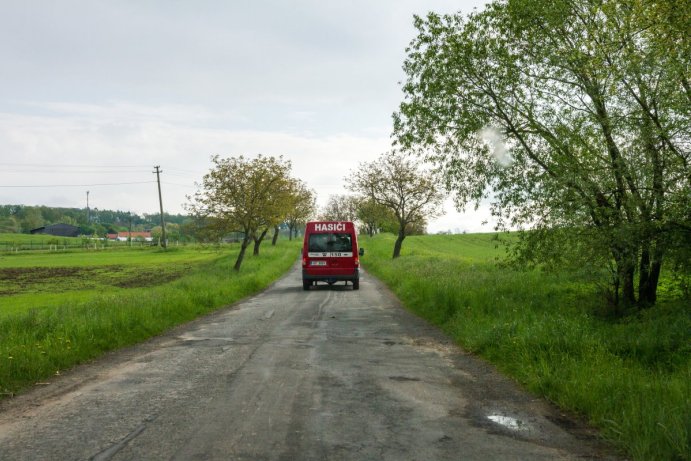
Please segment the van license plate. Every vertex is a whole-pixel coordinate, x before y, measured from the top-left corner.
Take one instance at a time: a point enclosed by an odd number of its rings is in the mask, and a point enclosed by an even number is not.
[[[315,266],[326,266],[326,261],[312,261],[311,260],[310,265]]]

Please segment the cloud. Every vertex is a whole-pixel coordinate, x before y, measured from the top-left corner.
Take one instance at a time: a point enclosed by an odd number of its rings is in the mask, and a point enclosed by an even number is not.
[[[30,2],[8,2],[0,18],[0,53],[3,57],[0,93],[0,202],[84,207],[86,184],[139,183],[114,186],[88,186],[93,207],[124,208],[139,212],[156,212],[158,206],[152,166],[161,165],[165,208],[172,212],[181,211],[181,205],[210,166],[210,155],[284,155],[293,162],[294,172],[317,190],[321,204],[332,194],[344,193],[343,178],[361,162],[372,160],[390,148],[391,113],[395,111],[402,97],[400,86],[405,49],[415,33],[411,16],[429,11],[450,12],[482,5],[485,0],[420,0],[329,2],[314,0],[243,2],[204,0],[200,2],[107,2],[38,0]],[[44,184],[64,187],[1,187]]]
[[[161,165],[164,209],[172,213],[183,213],[186,196],[195,193],[195,184],[211,168],[211,155],[231,156],[282,155],[292,162],[294,175],[302,179],[318,193],[318,205],[324,205],[330,195],[347,193],[343,179],[361,163],[371,161],[390,147],[389,136],[355,136],[344,134],[318,137],[278,131],[236,130],[221,128],[195,127],[186,121],[191,119],[224,117],[195,107],[175,106],[144,107],[136,104],[116,103],[104,106],[92,105],[48,104],[42,109],[53,111],[53,115],[34,115],[0,114],[0,184],[31,187],[0,187],[0,203],[82,208],[86,206],[86,190],[90,191],[89,199],[91,208],[128,210],[138,213],[157,213],[158,202],[153,165]],[[492,227],[479,224],[488,217],[484,210],[461,213],[455,212],[450,201],[446,207],[447,213],[430,223],[429,232],[444,230],[490,231]]]
[[[496,225],[496,219],[491,214],[489,201],[483,201],[480,207],[476,209],[472,207],[460,211],[456,209],[452,198],[448,198],[444,204],[445,214],[431,221],[428,227],[428,232],[432,233],[436,233],[440,231],[449,231],[453,233],[467,232],[470,233],[480,233],[493,232]]]
[[[124,184],[116,186],[97,185],[153,181],[152,167],[159,164],[163,171],[164,205],[169,212],[181,212],[185,196],[194,192],[194,186],[211,167],[210,157],[215,154],[226,156],[282,155],[292,162],[294,175],[304,180],[319,193],[319,203],[325,203],[330,194],[343,193],[343,179],[358,163],[372,160],[389,147],[389,137],[361,137],[344,134],[316,137],[277,131],[239,130],[194,126],[193,120],[223,118],[224,114],[216,114],[193,107],[143,107],[138,105],[118,103],[104,106],[91,105],[47,104],[44,109],[54,111],[55,115],[32,115],[0,114],[0,185],[0,202],[83,207],[84,190],[91,187],[93,206],[111,209],[127,209],[138,212],[155,212],[157,203],[153,184]],[[10,185],[19,186],[65,185],[63,187],[5,187]]]

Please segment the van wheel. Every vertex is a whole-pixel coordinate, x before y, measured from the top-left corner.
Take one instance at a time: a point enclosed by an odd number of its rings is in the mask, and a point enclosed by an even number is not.
[[[359,290],[359,279],[357,279],[352,281],[353,286],[353,290]]]
[[[303,290],[309,290],[311,285],[312,285],[312,282],[310,281],[303,280]]]

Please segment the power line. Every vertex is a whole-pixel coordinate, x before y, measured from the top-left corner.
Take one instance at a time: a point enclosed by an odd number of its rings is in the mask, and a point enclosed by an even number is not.
[[[196,174],[203,174],[206,172],[202,171],[198,171],[182,169],[170,168],[167,169],[170,171],[174,171],[187,173]]]
[[[132,182],[112,183],[90,184],[56,184],[50,185],[0,185],[0,188],[36,188],[59,187],[86,187],[109,186],[127,185],[138,184],[149,184],[157,181],[140,181],[138,182]]]
[[[185,175],[181,174],[169,173],[169,176],[173,176],[183,178],[189,178],[190,176],[189,174]],[[193,176],[196,177],[198,176]]]
[[[28,174],[26,173],[52,174],[59,172],[67,174],[106,174],[113,173],[120,174],[124,173],[135,174],[138,172],[118,170],[109,169],[95,170],[70,170],[57,167],[49,169],[35,169],[15,170],[11,170],[3,169],[2,174]]]
[[[88,165],[84,164],[64,164],[54,165],[42,163],[41,164],[0,162],[0,167],[5,167],[1,173],[4,174],[25,174],[29,172],[33,174],[53,174],[57,172],[69,172],[77,174],[96,174],[121,173],[125,170],[138,169],[148,167],[139,165],[98,165],[92,164]],[[188,178],[191,174],[195,177],[205,173],[198,171],[169,168],[169,176]],[[171,173],[170,171],[174,171],[179,173]],[[20,187],[18,186],[9,186],[12,187]],[[6,167],[14,167],[9,169]]]
[[[121,169],[138,168],[150,168],[146,165],[132,165],[110,164],[57,164],[35,163],[14,163],[0,162],[0,166],[30,167],[31,168],[39,167],[58,168],[62,167],[71,168],[117,168]]]
[[[189,184],[183,184],[167,182],[161,181],[162,184],[169,185],[177,186],[182,187],[186,187],[193,188],[196,186]]]

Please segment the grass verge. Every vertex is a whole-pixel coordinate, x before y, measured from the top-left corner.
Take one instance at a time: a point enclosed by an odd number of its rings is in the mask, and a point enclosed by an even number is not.
[[[148,279],[146,286],[123,284],[123,274],[113,277],[99,273],[85,289],[66,289],[67,280],[57,279],[58,292],[46,293],[34,285],[24,286],[24,292],[0,297],[0,397],[6,397],[75,365],[97,357],[105,352],[139,342],[261,290],[287,271],[296,260],[299,242],[279,242],[278,246],[263,245],[260,257],[247,256],[239,273],[232,270],[238,248],[209,251],[189,248],[169,251],[151,250],[147,256],[118,252],[118,261],[111,254],[86,266],[81,258],[68,267],[62,254],[58,268],[87,267],[91,269],[109,267],[114,264],[127,266],[126,272],[135,278],[172,265],[182,265],[184,272],[173,279],[166,277]],[[45,255],[46,260],[34,262],[31,267],[55,267],[55,256]],[[7,269],[8,265],[22,266],[26,261],[3,261],[0,267]],[[83,273],[76,271],[76,279],[82,278]]]
[[[366,269],[384,281],[410,310],[440,327],[466,349],[485,358],[536,394],[546,397],[562,407],[583,416],[600,429],[603,437],[615,443],[636,460],[690,460],[689,435],[691,424],[691,314],[687,300],[664,300],[651,309],[620,321],[606,320],[595,315],[598,301],[591,286],[574,274],[513,270],[499,263],[504,254],[491,235],[476,235],[410,237],[405,240],[401,257],[394,261],[390,257],[394,239],[387,234],[361,240],[360,244],[368,250],[362,261]]]

